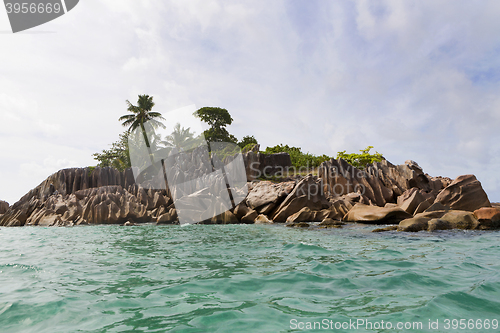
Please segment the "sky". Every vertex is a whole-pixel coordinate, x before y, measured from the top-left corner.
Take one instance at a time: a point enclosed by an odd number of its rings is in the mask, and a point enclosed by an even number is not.
[[[125,100],[136,101],[139,94],[153,95],[156,105],[154,110],[164,113],[194,104],[198,107],[215,106],[227,109],[235,121],[227,129],[239,139],[246,135],[254,135],[263,148],[281,143],[301,147],[304,152],[336,156],[338,151],[356,152],[370,145],[393,164],[401,164],[410,159],[416,161],[430,175],[454,178],[463,174],[475,174],[493,202],[500,201],[500,35],[500,1],[378,1],[276,0],[272,1],[152,0],[82,0],[75,8],[58,19],[26,31],[12,34],[5,9],[0,8],[0,199],[13,203],[51,174],[62,168],[97,165],[91,154],[108,148],[124,130],[117,118],[127,113]]]

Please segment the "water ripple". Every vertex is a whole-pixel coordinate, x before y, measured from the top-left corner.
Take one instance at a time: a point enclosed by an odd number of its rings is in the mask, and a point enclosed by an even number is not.
[[[497,240],[499,232],[476,232],[450,231],[410,235],[402,233],[372,234],[367,226],[331,230],[309,231],[270,226],[227,225],[221,226],[161,226],[145,225],[132,228],[109,226],[63,228],[3,228],[0,234],[0,326],[2,332],[238,332],[290,332],[290,319],[301,321],[342,320],[365,318],[375,321],[424,321],[448,318],[495,318],[500,312],[500,247]]]

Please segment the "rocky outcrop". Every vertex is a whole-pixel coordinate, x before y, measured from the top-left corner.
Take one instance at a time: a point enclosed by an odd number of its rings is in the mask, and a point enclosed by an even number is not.
[[[9,204],[5,201],[0,200],[0,214],[4,214],[9,208]]]
[[[286,221],[287,223],[310,222],[320,222],[326,219],[332,219],[332,216],[335,216],[335,212],[331,210],[327,209],[312,211],[309,207],[305,207],[296,213],[288,217]]]
[[[419,206],[422,202],[426,201],[426,193],[422,190],[417,189],[419,188],[413,187],[405,192],[397,198],[397,203],[400,208],[413,215]],[[435,199],[431,197],[433,201]]]
[[[264,154],[259,152],[260,145],[256,144],[250,151],[243,151],[242,153],[247,177],[247,181],[253,181],[260,177],[270,177],[275,175],[284,174],[292,165],[290,156],[288,153]]]
[[[322,222],[318,224],[319,228],[341,228],[345,223],[341,221],[332,219],[333,218],[327,218],[322,221]]]
[[[427,230],[428,226],[428,222],[430,221],[430,218],[422,217],[416,217],[412,218],[406,219],[400,222],[397,228],[398,231],[412,232],[416,232],[424,230]]]
[[[460,176],[452,182],[449,178],[429,177],[414,161],[406,161],[404,165],[395,166],[386,161],[369,165],[363,171],[353,167],[342,160],[333,160],[323,163],[319,170],[319,176],[308,175],[304,177],[296,176],[295,180],[276,183],[269,181],[244,182],[245,174],[241,172],[243,180],[228,190],[222,174],[214,175],[211,163],[196,164],[201,154],[184,155],[179,153],[173,167],[167,170],[167,178],[171,180],[169,189],[155,191],[147,181],[136,185],[131,168],[123,172],[108,168],[63,169],[52,175],[12,206],[0,201],[0,226],[12,226],[35,225],[45,226],[91,224],[116,224],[150,222],[161,224],[178,224],[180,216],[186,222],[207,224],[256,223],[286,222],[292,226],[309,226],[309,223],[321,222],[320,227],[339,227],[338,220],[376,224],[397,224],[398,231],[407,231],[459,229],[491,229],[500,228],[500,206],[493,209],[480,183],[473,175]],[[260,167],[269,163],[275,166],[288,163],[283,155],[263,159],[256,145],[251,151],[245,152],[246,160],[253,159]],[[229,193],[236,208],[229,207],[220,199]],[[380,231],[395,229],[391,227],[375,230]]]
[[[306,207],[313,211],[316,211],[324,209],[329,209],[331,205],[322,192],[323,185],[321,180],[312,175],[308,175],[300,181],[283,201],[274,211],[271,215],[271,219],[275,222],[285,222],[288,217],[298,212],[302,209]]]
[[[44,201],[33,197],[17,206],[16,210],[10,210],[0,218],[0,225],[9,226],[38,225],[42,226],[90,224],[121,224],[128,221],[135,222],[149,222],[156,219],[161,212],[166,210],[171,200],[167,198],[154,200],[160,196],[165,196],[162,192],[154,192],[135,185],[131,186],[126,190],[118,185],[113,185],[76,191],[75,193],[63,195],[58,193],[53,194]]]
[[[247,181],[250,182],[256,179],[261,176],[260,165],[260,158],[259,154],[260,145],[255,145],[253,149],[247,152],[243,152],[242,155],[245,167],[246,177],[247,175]]]
[[[158,215],[169,212],[167,208],[172,202],[164,190],[145,189],[135,184],[131,168],[121,172],[111,168],[75,168],[61,170],[50,176],[38,186],[30,191],[0,216],[0,226],[46,225],[44,226],[60,225],[108,223],[119,224],[127,221],[138,222],[152,221],[157,219]]]
[[[373,206],[366,205],[358,203],[348,212],[344,218],[345,221],[352,222],[358,222],[374,224],[396,224],[405,219],[412,218],[411,214],[410,214],[398,207],[389,208]]]
[[[473,213],[468,211],[450,210],[440,217],[432,218],[420,216],[400,221],[397,231],[416,232],[424,230],[430,231],[456,229],[464,229],[471,230],[480,228],[480,223]]]
[[[257,224],[268,224],[273,223],[266,215],[260,214],[255,219],[254,223]]]
[[[407,161],[406,164],[396,166],[385,160],[371,164],[363,170],[354,167],[342,159],[336,160],[333,159],[322,163],[319,168],[319,176],[324,182],[324,190],[327,196],[332,197],[337,197],[345,195],[349,193],[358,193],[369,200],[368,204],[384,207],[386,203],[396,203],[398,197],[411,188],[415,188],[424,193],[435,196],[444,186],[447,182],[446,179],[437,179],[424,174],[422,169],[414,161]]]
[[[478,220],[480,225],[479,228],[485,230],[492,229],[496,229],[500,228],[500,209],[496,207],[484,207],[474,211],[474,215]]]
[[[251,208],[256,210],[262,214],[268,214],[288,196],[292,191],[296,184],[294,181],[278,183],[273,183],[269,181],[261,181],[254,185],[249,192],[246,198],[246,204]]]
[[[269,154],[265,154],[259,153],[259,169],[264,177],[268,177],[276,175],[284,174],[292,165],[291,159],[289,154],[282,152],[283,153]]]
[[[448,186],[437,195],[436,201],[455,210],[459,210],[474,211],[482,207],[491,207],[491,204],[487,196],[480,183],[474,175],[464,175],[458,177]]]

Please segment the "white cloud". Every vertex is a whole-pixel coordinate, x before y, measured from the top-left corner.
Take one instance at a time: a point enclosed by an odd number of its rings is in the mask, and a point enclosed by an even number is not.
[[[486,0],[480,6],[467,2],[372,1],[342,2],[308,1],[182,1],[86,0],[62,17],[32,31],[55,31],[47,34],[0,34],[4,52],[0,53],[0,137],[2,141],[0,197],[12,202],[61,166],[93,164],[91,153],[107,148],[123,129],[116,119],[126,112],[125,99],[134,101],[139,93],[154,95],[157,111],[167,112],[193,103],[200,107],[210,105],[228,108],[236,122],[229,128],[236,136],[255,135],[263,146],[287,143],[314,153],[334,155],[341,150],[356,151],[371,145],[396,164],[408,159],[417,160],[430,174],[454,177],[466,173],[476,173],[493,199],[500,202],[500,178],[495,172],[499,165],[497,142],[499,137],[500,39],[500,3]],[[0,29],[9,30],[7,17],[0,14]],[[38,169],[36,176],[18,170]]]

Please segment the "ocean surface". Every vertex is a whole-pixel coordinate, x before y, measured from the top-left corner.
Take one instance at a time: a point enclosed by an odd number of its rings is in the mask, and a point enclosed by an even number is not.
[[[147,225],[128,227],[103,225],[60,228],[25,227],[0,229],[0,332],[301,332],[499,332],[500,313],[500,232],[470,231],[422,232],[414,234],[392,232],[386,233],[372,233],[373,226],[356,225],[341,229],[306,230],[272,225],[210,225],[164,226]]]

